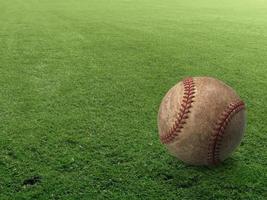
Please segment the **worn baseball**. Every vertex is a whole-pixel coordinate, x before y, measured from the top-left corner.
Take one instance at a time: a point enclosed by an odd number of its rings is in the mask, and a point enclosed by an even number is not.
[[[167,148],[171,154],[188,164],[197,165],[214,165],[219,163],[229,157],[234,150],[239,146],[244,133],[246,115],[245,112],[245,104],[233,89],[224,83],[214,78],[208,77],[192,77],[184,79],[169,90],[163,99],[159,109],[158,118],[158,125],[160,140]]]

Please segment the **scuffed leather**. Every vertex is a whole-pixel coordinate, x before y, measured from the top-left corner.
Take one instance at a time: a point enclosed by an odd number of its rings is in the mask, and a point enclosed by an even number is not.
[[[181,130],[175,138],[169,143],[165,144],[170,153],[186,163],[196,165],[207,165],[211,164],[208,159],[210,138],[214,132],[215,126],[218,119],[231,103],[241,101],[240,97],[236,93],[231,87],[216,79],[209,77],[194,77],[193,80],[195,87],[195,96],[187,119],[185,119],[186,122]],[[177,119],[185,91],[183,82],[179,82],[169,90],[163,99],[159,109],[158,118],[158,128],[160,137],[167,133],[173,126]],[[245,121],[245,111],[243,108],[233,116],[224,131],[223,137],[222,137],[219,151],[219,160],[222,161],[228,157],[236,148],[239,145],[244,133]]]

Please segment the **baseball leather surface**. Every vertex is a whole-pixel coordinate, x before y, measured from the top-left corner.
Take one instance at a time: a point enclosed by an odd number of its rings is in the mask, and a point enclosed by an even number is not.
[[[166,145],[171,154],[188,164],[199,165],[212,165],[217,164],[227,158],[237,147],[240,143],[244,133],[245,123],[245,107],[244,103],[232,88],[220,81],[216,79],[208,77],[196,77],[192,78],[187,78],[180,82],[170,89],[163,99],[159,109],[158,118],[158,127],[161,142]]]

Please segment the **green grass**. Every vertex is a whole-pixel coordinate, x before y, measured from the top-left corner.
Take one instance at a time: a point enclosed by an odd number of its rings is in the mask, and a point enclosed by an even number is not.
[[[15,199],[74,199],[203,199],[265,199],[267,192],[266,114],[267,110],[267,1],[262,0],[93,0],[0,0],[0,200]],[[159,141],[156,121],[158,108],[161,100],[170,87],[186,76],[205,76],[217,77],[233,87],[247,103],[248,121],[245,137],[239,149],[225,162],[217,168],[195,167],[186,165],[170,156]]]

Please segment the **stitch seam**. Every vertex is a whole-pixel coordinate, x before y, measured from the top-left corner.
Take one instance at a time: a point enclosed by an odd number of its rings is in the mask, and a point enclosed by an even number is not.
[[[225,133],[227,126],[235,114],[245,108],[245,105],[243,101],[236,101],[238,102],[230,103],[228,106],[221,114],[218,119],[214,127],[213,132],[209,140],[208,151],[208,163],[215,165],[219,163],[220,163],[220,153],[223,137]]]
[[[195,94],[196,87],[192,77],[190,77],[183,80],[184,90],[184,92],[181,105],[177,114],[176,120],[171,128],[168,132],[161,135],[160,138],[161,142],[165,144],[171,143],[176,138],[183,128],[186,123],[186,120],[189,116],[190,110],[192,107],[192,103],[194,102]]]

